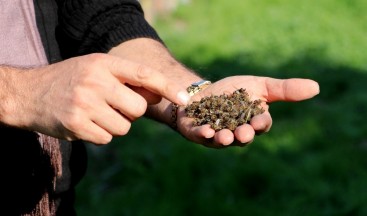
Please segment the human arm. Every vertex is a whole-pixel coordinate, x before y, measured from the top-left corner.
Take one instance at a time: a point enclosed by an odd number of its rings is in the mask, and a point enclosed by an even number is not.
[[[170,53],[159,38],[155,31],[148,25],[144,19],[142,11],[136,1],[120,1],[121,3],[125,2],[127,4],[114,7],[110,7],[112,12],[105,12],[108,14],[117,14],[113,12],[122,10],[124,12],[119,14],[119,19],[111,18],[102,19],[103,15],[98,13],[93,9],[94,16],[83,16],[88,13],[77,14],[69,7],[64,9],[66,14],[72,14],[76,17],[82,16],[84,25],[81,25],[81,29],[88,29],[87,23],[92,23],[93,28],[86,31],[87,35],[80,35],[79,31],[71,32],[72,28],[69,22],[73,23],[76,20],[69,18],[69,21],[62,22],[62,26],[69,30],[64,32],[67,38],[71,39],[71,44],[78,44],[74,47],[81,47],[82,51],[89,50],[89,52],[98,51],[108,52],[109,54],[143,64],[153,68],[159,71],[165,76],[182,88],[186,88],[192,83],[203,79],[198,75],[188,69],[176,60]],[[209,140],[214,148],[218,145],[226,145],[234,139],[234,134],[226,135],[223,131],[213,134],[213,131],[204,129],[196,128],[194,131],[189,128],[183,128],[183,126],[179,126],[179,131],[188,139],[196,142],[206,144]],[[159,104],[148,107],[146,116],[167,124],[171,124],[171,113],[172,103],[168,100],[163,99]],[[247,125],[249,130],[241,130],[235,134],[235,138],[241,142],[246,142],[254,138],[254,130],[257,133],[268,130],[271,124],[271,116],[261,115],[265,118],[260,118],[257,128],[253,129],[251,125]],[[143,95],[148,91],[141,88],[131,88]],[[218,89],[222,89],[220,85],[215,85]],[[145,30],[145,32],[141,31],[141,25]],[[116,1],[105,1],[109,3]],[[90,39],[94,37],[94,42]],[[88,10],[87,6],[84,10]],[[91,2],[98,2],[95,0]],[[103,42],[101,47],[101,41]]]
[[[269,103],[277,101],[299,101],[311,98],[319,93],[319,86],[315,81],[306,79],[287,79],[283,80],[266,77],[252,76],[232,76],[215,82],[192,98],[192,100],[198,100],[203,97],[213,95],[219,95],[225,93],[230,93],[240,88],[245,88],[250,94],[253,99],[259,99],[263,101],[262,106],[265,110],[265,113],[253,118],[250,124],[246,124],[239,127],[233,132],[226,129],[216,132],[207,125],[199,127],[192,127],[192,119],[186,118],[183,109],[179,109],[177,123],[177,130],[185,137],[189,140],[198,143],[203,144],[209,147],[219,148],[231,145],[245,145],[253,140],[255,135],[268,131],[272,124],[272,120],[269,110]],[[144,62],[148,65],[159,70],[163,74],[183,87],[188,87],[192,83],[198,81],[202,78],[185,67],[171,56],[167,48],[157,42],[147,39],[137,39],[123,43],[113,49],[108,53],[127,59]],[[146,116],[155,119],[168,125],[172,124],[172,103],[164,99],[158,104],[148,106]]]
[[[147,38],[137,38],[137,39],[126,41],[111,49],[111,50],[107,53],[121,58],[139,62],[142,63],[159,71],[169,79],[173,81],[176,85],[186,89],[189,85],[202,79],[202,77],[185,66],[174,58],[167,48],[161,42]],[[146,115],[148,117],[168,125],[171,125],[171,111],[172,105],[171,101],[163,99],[159,104],[149,106]],[[144,92],[144,89],[134,88],[135,91],[140,92]]]
[[[233,132],[227,129],[223,129],[216,133],[209,125],[193,127],[193,119],[186,117],[183,108],[179,109],[177,121],[178,129],[185,136],[190,140],[212,147],[217,148],[232,146],[243,146],[253,141],[255,134],[260,134],[270,130],[272,123],[272,119],[269,110],[269,105],[274,102],[280,101],[287,102],[295,102],[310,99],[319,93],[319,87],[318,83],[312,80],[296,78],[286,79],[277,79],[269,77],[253,76],[239,75],[225,78],[215,82],[195,95],[191,100],[199,100],[201,98],[213,95],[220,95],[224,93],[229,94],[241,88],[246,89],[252,101],[253,100],[262,100],[261,105],[265,112],[252,118],[249,124],[242,125],[236,128]]]
[[[9,67],[0,67],[0,123],[4,125],[43,133],[55,137],[68,140],[75,140],[80,139],[98,144],[106,144],[116,135],[125,135],[130,128],[131,122],[144,114],[147,106],[147,100],[133,91],[128,87],[133,86],[142,87],[157,95],[162,95],[184,105],[185,100],[183,92],[158,72],[140,64],[103,54],[93,54],[74,58],[44,67],[31,69],[24,69]],[[166,90],[173,87],[173,91]]]
[[[87,4],[82,4],[83,0],[61,0],[59,4],[60,23],[57,29],[57,36],[64,59],[65,58],[82,54],[97,52],[108,52],[123,59],[134,61],[165,72],[169,69],[173,70],[163,74],[178,86],[185,88],[188,84],[198,80],[199,76],[190,72],[186,68],[173,58],[163,44],[155,30],[148,24],[144,18],[143,12],[139,4],[136,0],[112,0],[106,1],[92,0]],[[161,108],[149,111],[151,117],[164,122],[168,122],[167,115],[161,112]],[[130,87],[144,96],[150,93],[142,88],[136,88]],[[159,106],[164,109],[166,105],[170,106],[170,101],[163,99]],[[182,83],[182,78],[188,79]],[[115,47],[114,51],[110,50]]]

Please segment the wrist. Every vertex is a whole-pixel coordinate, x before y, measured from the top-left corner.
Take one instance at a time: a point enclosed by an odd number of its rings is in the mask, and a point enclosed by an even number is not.
[[[44,115],[44,113],[38,112],[36,108],[40,101],[35,99],[34,95],[38,89],[42,78],[42,72],[36,69],[26,69],[11,67],[1,67],[0,70],[0,106],[0,123],[8,126],[30,130],[33,130],[34,122],[39,120],[40,117]]]
[[[24,70],[8,66],[0,68],[0,84],[1,88],[0,93],[0,122],[5,125],[19,127],[20,125],[19,120],[19,116],[22,111],[19,107],[19,97],[18,97],[21,86],[21,74]]]

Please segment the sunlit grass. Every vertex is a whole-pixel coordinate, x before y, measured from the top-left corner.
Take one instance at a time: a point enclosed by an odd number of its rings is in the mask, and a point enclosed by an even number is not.
[[[271,131],[255,138],[254,142],[245,148],[230,148],[222,150],[209,149],[187,141],[168,127],[146,119],[141,119],[134,123],[129,135],[114,140],[110,145],[101,148],[89,147],[90,165],[87,175],[78,188],[78,212],[82,215],[155,215],[159,216],[214,215],[259,215],[263,216],[328,215],[367,215],[367,123],[367,86],[367,2],[363,0],[321,0],[317,1],[265,0],[200,0],[180,7],[172,16],[160,18],[154,25],[174,55],[188,66],[214,81],[223,77],[240,74],[248,74],[283,78],[292,77],[312,78],[320,83],[321,94],[310,100],[297,103],[285,103],[279,102],[269,105],[274,122]]]
[[[179,9],[172,19],[162,18],[157,26],[158,30],[168,45],[177,56],[202,64],[219,57],[224,58],[229,58],[236,54],[248,54],[253,63],[271,67],[279,66],[289,59],[303,52],[310,50],[317,51],[314,55],[319,55],[326,60],[363,68],[367,67],[365,51],[367,47],[367,16],[365,12],[367,8],[367,3],[363,1],[332,0],[312,1],[303,0],[299,1],[279,0],[275,1],[253,0],[240,1],[236,0],[221,1],[217,0],[204,0],[195,2]]]

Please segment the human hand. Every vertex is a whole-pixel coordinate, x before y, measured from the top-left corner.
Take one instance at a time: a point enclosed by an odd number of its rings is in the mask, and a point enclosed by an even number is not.
[[[36,69],[25,70],[17,74],[16,84],[21,87],[16,88],[6,116],[4,122],[9,125],[40,132],[55,137],[71,141],[79,139],[98,144],[105,144],[110,142],[114,135],[124,135],[128,132],[133,121],[144,114],[148,104],[160,102],[160,96],[184,105],[189,98],[188,94],[159,72],[139,64],[119,58],[104,54],[91,54],[66,60],[62,62]],[[130,89],[131,85],[145,90],[139,94]]]
[[[316,81],[305,79],[276,79],[267,77],[249,76],[234,76],[225,78],[214,83],[192,97],[192,101],[200,100],[201,98],[212,95],[231,94],[236,90],[243,87],[249,94],[252,100],[260,99],[262,101],[261,105],[265,111],[263,114],[253,117],[249,124],[245,124],[238,127],[233,132],[228,129],[223,129],[217,132],[207,125],[193,127],[193,119],[185,116],[184,109],[180,108],[177,115],[177,126],[180,133],[188,139],[194,142],[202,144],[209,147],[218,148],[233,146],[243,146],[251,142],[254,138],[255,134],[260,134],[270,130],[272,123],[272,119],[269,110],[269,103],[277,101],[286,101],[291,102],[305,100],[313,97],[319,93],[319,87]]]

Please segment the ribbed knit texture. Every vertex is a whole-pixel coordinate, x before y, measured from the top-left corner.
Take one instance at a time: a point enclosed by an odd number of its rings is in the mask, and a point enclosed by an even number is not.
[[[144,14],[140,5],[136,0],[66,0],[59,3],[59,26],[57,30],[59,43],[64,57],[71,57],[76,55],[85,54],[96,52],[107,52],[113,47],[125,41],[140,37],[151,38],[162,42],[155,30],[149,24],[144,18]]]

